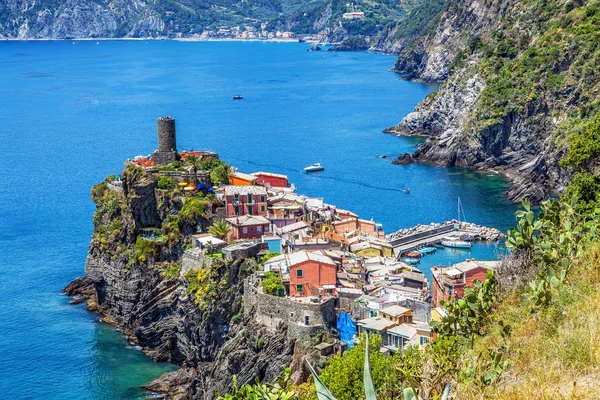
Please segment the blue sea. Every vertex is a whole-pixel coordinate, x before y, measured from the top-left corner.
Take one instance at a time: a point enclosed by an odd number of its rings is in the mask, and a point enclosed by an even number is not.
[[[437,86],[403,81],[387,70],[394,65],[394,56],[358,52],[346,53],[308,52],[305,44],[277,43],[134,41],[64,41],[60,42],[0,42],[0,349],[0,397],[10,399],[117,399],[144,398],[145,392],[140,386],[175,366],[153,362],[127,343],[120,331],[101,323],[81,305],[73,307],[59,291],[74,278],[84,273],[84,263],[92,230],[93,205],[89,193],[92,186],[109,174],[121,172],[124,159],[151,153],[156,147],[156,117],[170,115],[176,118],[179,149],[211,149],[243,172],[265,170],[288,175],[301,194],[323,197],[325,201],[382,223],[386,232],[422,223],[439,222],[456,217],[458,196],[463,204],[467,220],[506,230],[512,223],[515,209],[503,196],[508,186],[500,177],[480,172],[416,164],[400,166],[390,164],[395,155],[412,151],[420,139],[384,135],[381,130],[397,123]],[[477,245],[470,251],[438,251],[420,264],[425,269],[474,257],[480,259],[496,257],[502,249],[495,245]],[[320,174],[304,175],[302,168],[319,161],[327,168]],[[232,101],[232,95],[243,95],[243,101]],[[409,186],[411,194],[401,192]]]

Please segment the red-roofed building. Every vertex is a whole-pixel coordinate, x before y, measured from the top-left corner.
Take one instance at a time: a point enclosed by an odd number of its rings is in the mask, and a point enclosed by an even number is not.
[[[257,172],[250,174],[257,178],[256,184],[264,186],[268,185],[272,187],[289,187],[288,176],[284,175],[265,172],[259,171],[261,172]]]
[[[464,295],[464,291],[465,287],[473,287],[475,279],[484,282],[488,270],[497,268],[499,261],[480,261],[470,260],[453,265],[450,267],[436,267],[432,268],[433,307],[438,307],[441,301],[447,301],[453,297],[461,299]]]

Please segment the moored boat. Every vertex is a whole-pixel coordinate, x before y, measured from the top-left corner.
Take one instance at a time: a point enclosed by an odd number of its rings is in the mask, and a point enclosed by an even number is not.
[[[416,251],[410,251],[405,253],[405,256],[411,258],[419,258],[423,255],[420,252]]]
[[[445,240],[440,243],[445,247],[452,248],[468,249],[472,247],[472,244],[469,242],[458,240]]]
[[[312,172],[323,171],[324,169],[320,162],[304,168],[304,171],[307,172]]]
[[[436,251],[436,249],[435,247],[425,246],[426,247],[422,247],[418,250],[422,253],[426,254],[430,254]]]
[[[402,258],[401,261],[407,264],[414,265],[418,264],[421,261],[417,258],[412,258],[404,257],[406,258]]]

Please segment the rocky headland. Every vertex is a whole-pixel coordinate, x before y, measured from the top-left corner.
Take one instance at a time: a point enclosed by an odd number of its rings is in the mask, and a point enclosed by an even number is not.
[[[154,360],[166,361],[182,366],[178,371],[168,373],[146,386],[150,391],[162,393],[170,398],[194,398],[215,399],[219,393],[227,393],[232,387],[234,374],[240,385],[259,379],[272,382],[283,373],[284,367],[293,366],[292,378],[300,383],[305,377],[301,359],[307,352],[287,333],[285,324],[272,331],[254,321],[252,306],[243,307],[244,282],[257,268],[256,261],[242,257],[228,260],[215,259],[207,269],[181,274],[181,253],[190,246],[191,234],[212,224],[214,200],[200,196],[186,198],[177,186],[167,189],[157,187],[159,180],[140,167],[129,165],[123,172],[122,188],[107,181],[96,185],[91,193],[97,207],[94,217],[94,231],[85,266],[85,277],[77,278],[63,290],[75,304],[85,302],[88,310],[98,313],[103,321],[116,326]]]

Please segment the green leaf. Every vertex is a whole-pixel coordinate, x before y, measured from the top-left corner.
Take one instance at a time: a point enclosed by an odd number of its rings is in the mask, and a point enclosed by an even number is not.
[[[376,396],[375,391],[372,380],[370,368],[369,351],[369,338],[367,334],[366,336],[365,358],[364,365],[364,388],[365,392],[366,400],[376,400]]]
[[[336,400],[334,396],[330,392],[320,379],[314,370],[311,364],[307,361],[310,370],[314,380],[315,386],[317,393],[318,400]]]
[[[526,219],[527,221],[530,225],[534,223],[533,222],[534,215],[533,211],[528,211],[526,215]]]
[[[554,287],[558,287],[560,283],[558,279],[554,275],[550,280],[550,284]]]

